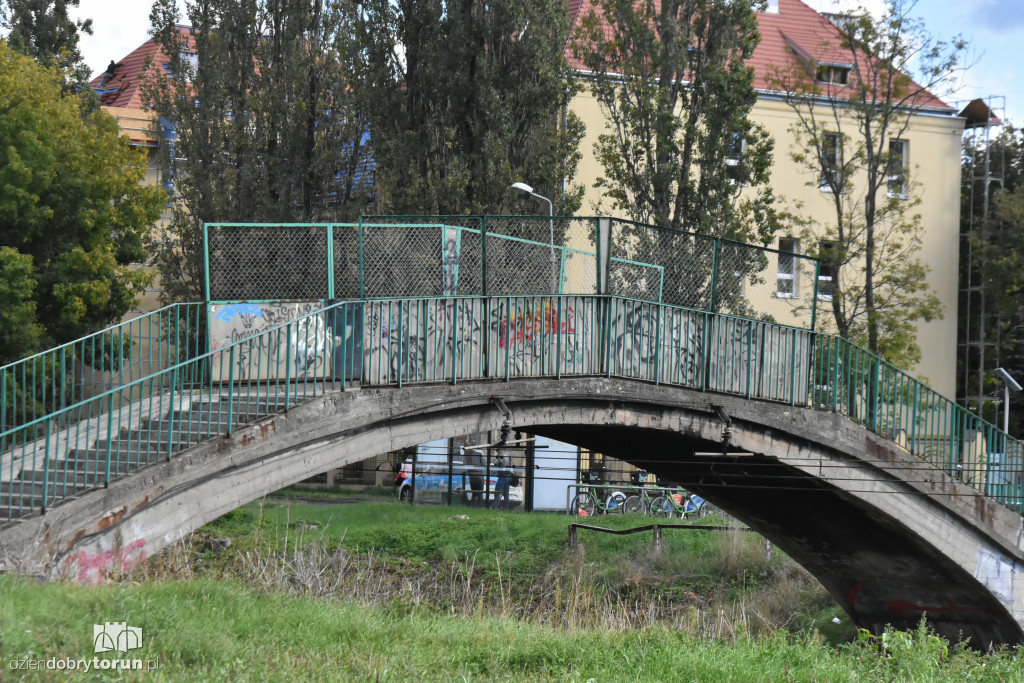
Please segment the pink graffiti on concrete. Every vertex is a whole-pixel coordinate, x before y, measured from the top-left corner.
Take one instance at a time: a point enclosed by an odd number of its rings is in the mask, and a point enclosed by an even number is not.
[[[75,555],[70,556],[65,560],[64,573],[77,564],[79,583],[98,583],[109,576],[112,570],[119,570],[127,572],[147,559],[146,553],[141,550],[145,545],[145,539],[137,539],[119,551],[109,551],[97,554],[91,554],[84,550]]]

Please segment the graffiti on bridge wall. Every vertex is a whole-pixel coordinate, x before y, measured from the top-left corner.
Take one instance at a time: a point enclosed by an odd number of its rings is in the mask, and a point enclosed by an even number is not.
[[[777,400],[804,400],[807,388],[811,335],[805,331],[777,327],[755,321],[711,316],[705,313],[635,302],[622,302],[613,313],[610,328],[612,332],[610,360],[612,373],[665,383],[707,388],[728,393],[750,393],[753,397]]]
[[[558,370],[565,374],[583,373],[591,362],[590,316],[594,303],[579,297],[562,297],[561,308],[557,298],[515,298],[490,300],[486,306],[483,299],[457,299],[375,303],[368,306],[364,347],[367,352],[364,362],[365,376],[372,382],[395,382],[401,375],[402,381],[437,381],[449,379],[456,373],[460,377],[505,376],[528,376],[552,373]]]
[[[503,374],[506,358],[511,375],[543,374],[560,370],[566,374],[588,373],[593,360],[593,343],[590,323],[593,316],[593,300],[575,297],[499,301],[493,306],[490,328],[499,348],[493,359],[495,374]]]
[[[327,377],[338,376],[344,371],[348,376],[357,356],[362,322],[361,303],[326,309],[323,301],[210,304],[210,350],[221,352],[213,354],[211,374],[214,381]],[[291,321],[296,321],[275,330],[270,329]]]
[[[210,338],[213,352],[213,378],[220,381],[254,379],[356,377],[361,369],[364,380],[372,384],[421,381],[442,381],[457,377],[485,377],[597,374],[603,371],[595,330],[599,317],[596,300],[584,296],[444,299],[355,303],[325,310],[324,301],[220,304],[210,305]],[[758,322],[636,302],[618,302],[608,321],[608,359],[613,374],[776,400],[802,400],[807,387],[811,334]],[[269,327],[295,321],[269,333]]]
[[[109,578],[112,574],[127,573],[147,559],[147,554],[143,549],[146,543],[145,539],[139,538],[120,549],[94,554],[82,550],[67,557],[61,564],[61,575],[66,576],[75,575],[79,584],[97,584]]]
[[[680,309],[661,309],[657,306],[638,302],[621,302],[621,306],[613,313],[610,328],[613,332],[610,360],[613,374],[685,385],[698,385],[702,376],[704,316],[700,314]]]

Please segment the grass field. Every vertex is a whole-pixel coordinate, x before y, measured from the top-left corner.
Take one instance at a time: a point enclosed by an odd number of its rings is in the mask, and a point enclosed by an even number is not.
[[[129,654],[157,670],[117,673],[133,680],[461,680],[697,681],[1024,680],[1020,658],[1004,652],[985,656],[946,645],[923,630],[861,639],[818,584],[780,552],[768,557],[759,536],[741,532],[683,531],[666,533],[664,551],[652,552],[650,535],[614,536],[582,532],[580,550],[566,549],[568,516],[376,503],[316,505],[269,500],[234,511],[112,584],[98,587],[38,583],[23,577],[0,576],[0,650],[4,658],[1,680],[55,680],[62,672],[11,668],[25,662],[112,656],[93,654],[93,625],[122,621],[143,631],[143,647]],[[103,670],[67,675],[76,680],[107,680],[113,674]],[[592,521],[621,529],[638,521],[609,516]]]

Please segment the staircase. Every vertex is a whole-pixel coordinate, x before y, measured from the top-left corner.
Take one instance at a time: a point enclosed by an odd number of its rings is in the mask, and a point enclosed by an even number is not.
[[[68,426],[56,440],[66,446],[50,450],[50,456],[26,457],[11,463],[13,474],[0,484],[0,529],[27,516],[44,512],[48,507],[86,491],[104,486],[110,481],[153,463],[169,459],[175,454],[196,444],[228,434],[233,428],[250,423],[283,409],[284,394],[229,393],[198,394],[169,406],[165,395],[152,399],[144,399],[129,412],[142,413],[146,403],[164,404],[165,409],[150,416],[142,415],[133,426],[124,426],[111,433],[102,433],[95,438],[88,438],[84,448],[77,445],[83,441],[72,436],[90,428],[80,423]]]

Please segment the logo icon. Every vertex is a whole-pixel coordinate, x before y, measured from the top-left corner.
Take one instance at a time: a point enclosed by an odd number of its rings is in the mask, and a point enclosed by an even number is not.
[[[102,625],[94,624],[94,644],[96,653],[112,651],[128,652],[130,650],[142,647],[142,628],[129,627],[126,622],[108,622]]]

